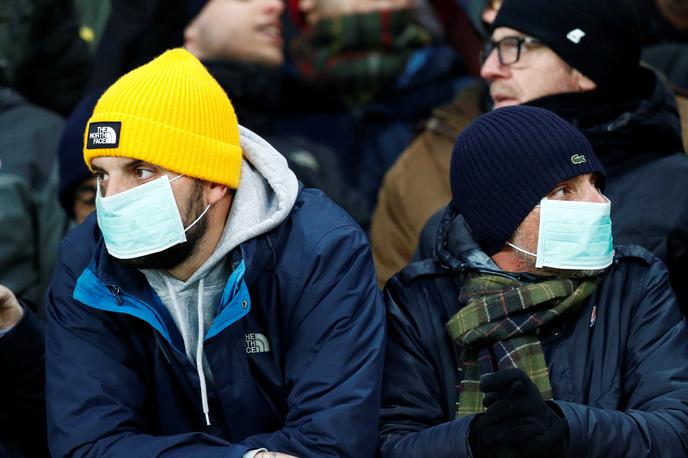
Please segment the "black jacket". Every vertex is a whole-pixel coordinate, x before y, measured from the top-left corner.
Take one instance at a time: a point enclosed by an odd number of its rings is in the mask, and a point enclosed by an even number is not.
[[[542,329],[540,334],[555,399],[565,416],[570,429],[568,457],[685,457],[688,453],[688,343],[688,329],[680,314],[663,263],[640,247],[617,247],[615,261],[605,274],[597,290],[575,314]],[[457,298],[465,275],[475,270],[492,271],[499,268],[473,243],[460,216],[447,233],[448,218],[440,226],[440,259],[431,259],[409,265],[386,284],[385,295],[388,331],[381,417],[380,443],[383,457],[470,457],[467,436],[473,416],[454,419],[459,378],[457,350],[445,330],[445,324],[460,308]]]

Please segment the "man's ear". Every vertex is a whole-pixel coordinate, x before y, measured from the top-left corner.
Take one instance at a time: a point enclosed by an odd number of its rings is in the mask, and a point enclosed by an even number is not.
[[[218,202],[227,196],[232,195],[233,191],[226,185],[205,181],[203,182],[205,193],[207,198],[208,204],[212,205]]]
[[[597,89],[597,84],[589,78],[576,69],[574,69],[574,78],[576,79],[576,83],[581,93],[582,92],[588,92]]]

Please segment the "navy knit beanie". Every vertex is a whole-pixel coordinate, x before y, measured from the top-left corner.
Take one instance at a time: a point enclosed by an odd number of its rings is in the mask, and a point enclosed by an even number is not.
[[[450,171],[451,187],[453,202],[468,224],[475,240],[488,255],[496,254],[512,236],[520,224],[536,205],[560,182],[576,176],[588,173],[599,173],[604,179],[604,170],[586,137],[572,125],[555,114],[544,109],[526,106],[514,106],[495,110],[479,117],[462,131],[453,150]]]
[[[93,176],[84,162],[83,155],[83,141],[87,123],[101,94],[99,91],[84,98],[73,111],[67,120],[61,136],[58,148],[59,172],[59,199],[62,206],[70,216],[74,216],[73,201],[73,194],[77,186],[83,181]]]
[[[514,29],[538,39],[548,46],[566,62],[596,83],[603,90],[613,89],[638,70],[641,55],[642,39],[639,21],[635,10],[628,0],[505,0],[492,26],[493,30],[500,27],[506,27]]]

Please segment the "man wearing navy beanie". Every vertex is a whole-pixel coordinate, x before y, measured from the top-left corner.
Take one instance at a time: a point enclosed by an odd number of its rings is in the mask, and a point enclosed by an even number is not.
[[[386,349],[380,429],[381,457],[490,458],[554,458],[575,457],[608,458],[664,456],[688,456],[688,324],[681,317],[664,264],[642,247],[613,245],[610,213],[616,204],[605,196],[606,173],[587,139],[574,126],[548,110],[526,106],[499,109],[479,117],[464,130],[455,142],[450,169],[452,199],[438,232],[437,257],[409,265],[388,281],[385,291],[388,341]]]
[[[619,243],[643,245],[667,264],[672,284],[684,314],[688,315],[688,200],[688,156],[684,154],[681,123],[674,94],[658,74],[640,64],[641,38],[636,12],[627,0],[504,0],[492,25],[491,37],[484,50],[481,75],[489,86],[489,100],[485,103],[492,109],[525,104],[553,111],[581,130],[607,171],[607,194],[614,203],[614,237]],[[371,238],[376,261],[399,258],[397,248],[406,240],[417,241],[412,237],[427,220],[427,215],[440,209],[450,198],[447,170],[449,166],[452,142],[465,126],[475,110],[467,110],[457,96],[457,103],[438,111],[438,116],[428,124],[429,128],[401,157],[388,174],[379,197],[371,228]],[[432,256],[436,240],[435,234],[441,215],[437,213],[421,237],[420,258]],[[404,266],[378,266],[378,270],[392,273]]]

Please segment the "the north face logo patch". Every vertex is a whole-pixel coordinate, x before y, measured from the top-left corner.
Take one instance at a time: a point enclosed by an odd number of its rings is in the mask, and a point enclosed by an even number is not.
[[[576,154],[572,156],[571,157],[571,162],[575,165],[579,165],[587,162],[587,160],[585,156],[584,155]]]
[[[117,148],[119,144],[119,140],[121,127],[121,122],[95,122],[89,124],[89,128],[87,142],[87,149],[112,148]]]
[[[270,345],[268,340],[263,334],[257,333],[249,333],[245,335],[245,343],[246,353],[255,353],[270,352]]]
[[[582,38],[586,36],[585,32],[578,28],[575,29],[570,31],[567,35],[567,39],[575,44],[579,44],[581,42]]]

